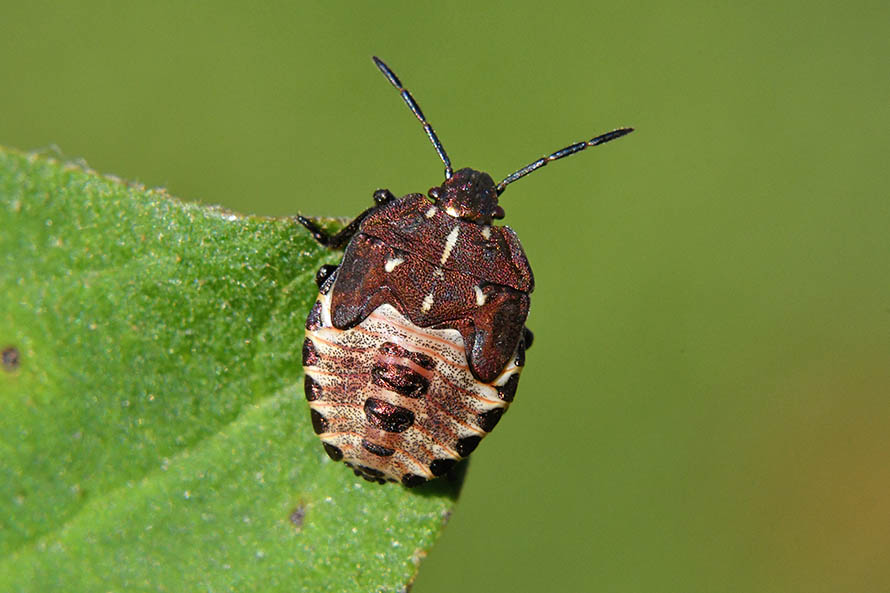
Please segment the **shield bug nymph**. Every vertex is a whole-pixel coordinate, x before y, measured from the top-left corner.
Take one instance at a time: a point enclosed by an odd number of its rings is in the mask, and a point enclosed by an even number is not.
[[[305,386],[313,426],[330,458],[343,461],[365,480],[413,486],[444,474],[476,448],[482,438],[494,428],[514,398],[519,377],[533,335],[525,326],[534,284],[532,272],[516,234],[509,227],[492,224],[505,215],[497,200],[509,184],[549,163],[630,133],[633,128],[620,128],[564,148],[530,163],[495,184],[489,174],[467,168],[453,171],[449,157],[416,101],[389,67],[375,56],[373,61],[417,117],[445,166],[445,181],[427,192],[396,197],[386,188],[374,192],[374,204],[333,236],[302,215],[297,218],[323,246],[346,250],[339,266],[322,266],[315,279],[321,291],[308,316],[302,352]]]

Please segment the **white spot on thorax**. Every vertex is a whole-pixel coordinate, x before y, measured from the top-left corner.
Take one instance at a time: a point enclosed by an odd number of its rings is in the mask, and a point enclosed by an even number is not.
[[[491,227],[489,226],[483,226],[481,230],[482,237],[486,240],[489,240],[491,236]]]
[[[429,293],[424,299],[421,307],[421,311],[425,313],[429,311],[433,305],[434,301],[432,293]]]
[[[427,218],[431,218],[436,215],[437,209],[435,206],[432,206],[426,211],[425,215]]]
[[[385,262],[384,268],[387,273],[392,272],[396,267],[405,261],[401,258],[393,258],[395,259],[390,259]]]
[[[486,303],[487,297],[478,285],[473,287],[474,289],[476,300],[476,305],[481,307]]]
[[[434,276],[441,278],[445,277],[444,276],[444,273],[441,267],[436,267],[433,272]]]
[[[453,207],[449,207],[445,209],[446,213],[453,217],[458,218],[459,218],[459,213]]]
[[[440,264],[444,265],[451,253],[457,241],[459,233],[459,226],[456,225],[447,237],[445,245],[442,256],[440,260]]]

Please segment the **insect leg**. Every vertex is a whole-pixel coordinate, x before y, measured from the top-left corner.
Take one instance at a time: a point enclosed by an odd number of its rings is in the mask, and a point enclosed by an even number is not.
[[[297,215],[298,222],[310,231],[317,242],[326,247],[333,249],[341,249],[345,247],[356,233],[362,221],[370,214],[378,208],[396,199],[394,195],[387,189],[377,189],[373,195],[375,205],[361,213],[337,233],[332,235],[315,222],[301,215]]]
[[[379,189],[374,192],[373,196],[375,203],[379,206],[384,205],[396,199],[396,196],[387,189]]]
[[[339,266],[330,264],[326,264],[321,266],[317,272],[315,282],[320,289],[327,279],[336,271]]]

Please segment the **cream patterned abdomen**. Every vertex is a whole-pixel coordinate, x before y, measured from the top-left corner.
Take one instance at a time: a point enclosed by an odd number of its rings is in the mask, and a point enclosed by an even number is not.
[[[413,324],[389,304],[381,305],[355,327],[345,330],[336,329],[331,322],[330,295],[321,293],[307,321],[303,353],[305,376],[305,393],[311,409],[312,424],[331,459],[344,461],[359,475],[370,481],[392,481],[411,486],[447,473],[457,461],[469,455],[485,435],[493,429],[513,399],[524,360],[524,344],[521,340],[512,359],[491,383],[480,382],[469,370],[463,338],[458,330],[421,328]]]

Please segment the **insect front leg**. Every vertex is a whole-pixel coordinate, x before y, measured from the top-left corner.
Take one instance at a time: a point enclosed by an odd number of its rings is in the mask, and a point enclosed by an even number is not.
[[[315,222],[301,215],[297,215],[298,222],[310,231],[317,242],[323,246],[333,249],[343,249],[357,232],[360,225],[366,217],[380,207],[397,198],[387,189],[378,189],[372,194],[376,205],[360,213],[357,217],[335,234],[330,234]]]
[[[336,271],[339,266],[330,264],[325,264],[320,267],[316,274],[315,281],[320,290],[324,284],[332,274]]]
[[[375,202],[378,206],[382,206],[396,199],[396,196],[387,189],[379,189],[374,192],[373,197]]]

